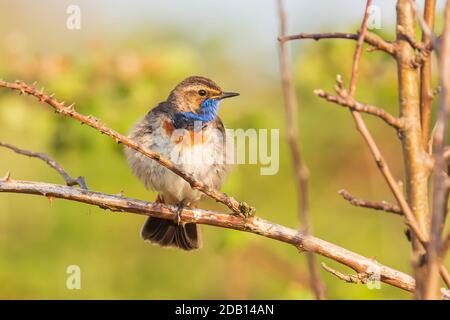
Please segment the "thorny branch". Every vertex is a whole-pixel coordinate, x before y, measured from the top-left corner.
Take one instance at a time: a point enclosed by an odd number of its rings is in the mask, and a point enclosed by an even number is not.
[[[310,252],[324,256],[349,267],[359,274],[363,274],[375,270],[380,276],[380,281],[411,292],[415,289],[415,281],[411,276],[383,265],[378,262],[323,240],[254,216],[249,218],[244,218],[239,216],[205,210],[185,208],[181,214],[181,222],[191,222],[247,232],[293,245],[301,251]],[[4,178],[0,180],[0,192],[28,194],[74,201],[100,207],[100,208],[116,212],[126,212],[175,220],[177,216],[177,207],[159,203],[153,203],[121,196],[102,193],[61,185],[40,182],[13,180],[9,175]]]
[[[70,117],[95,129],[115,140],[115,141],[135,150],[150,158],[179,176],[189,183],[192,188],[200,191],[215,200],[224,204],[235,213],[248,216],[254,213],[255,209],[244,202],[239,202],[235,199],[226,195],[226,194],[210,187],[198,180],[190,173],[185,172],[181,170],[171,161],[163,157],[158,153],[148,149],[143,146],[138,144],[125,136],[107,127],[94,117],[82,115],[75,110],[73,105],[66,106],[54,99],[52,95],[45,94],[43,90],[39,91],[34,87],[19,81],[13,83],[0,80],[0,87],[7,88],[18,91],[22,94],[27,94],[36,97],[39,101],[47,104],[54,108],[57,113]]]

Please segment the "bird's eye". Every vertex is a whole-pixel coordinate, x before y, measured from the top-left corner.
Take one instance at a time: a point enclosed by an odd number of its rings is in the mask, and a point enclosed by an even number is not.
[[[199,90],[198,93],[200,96],[205,96],[206,95],[206,91],[204,90]]]

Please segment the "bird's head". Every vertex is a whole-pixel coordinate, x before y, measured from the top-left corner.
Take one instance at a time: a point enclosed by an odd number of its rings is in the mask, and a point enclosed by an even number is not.
[[[208,78],[197,76],[193,76],[184,80],[176,86],[174,90],[169,94],[168,100],[176,109],[176,115],[185,118],[189,120],[206,122],[213,121],[216,117],[218,112],[218,108],[221,100],[239,95],[238,93],[222,91],[220,87],[214,82]]]

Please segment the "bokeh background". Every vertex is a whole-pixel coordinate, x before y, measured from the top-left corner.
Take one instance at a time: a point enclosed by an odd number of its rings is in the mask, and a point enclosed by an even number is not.
[[[276,5],[272,0],[193,1],[175,0],[131,1],[7,1],[0,2],[0,78],[38,83],[61,100],[75,103],[80,112],[95,116],[124,134],[136,120],[165,98],[172,87],[188,75],[202,75],[212,78],[227,90],[241,92],[241,97],[223,103],[220,114],[228,128],[277,128],[281,130],[280,171],[274,176],[260,176],[259,165],[241,165],[234,169],[222,190],[255,206],[260,216],[295,228],[299,226],[296,210],[297,203],[289,155],[285,141],[284,117],[278,70]],[[0,298],[55,299],[247,299],[311,299],[304,256],[290,246],[250,234],[203,226],[204,249],[193,253],[164,249],[144,243],[138,234],[145,217],[129,214],[113,213],[78,203],[24,195],[0,194]],[[310,170],[311,209],[315,235],[391,266],[410,273],[410,251],[401,217],[352,207],[338,196],[337,191],[344,187],[357,196],[372,199],[393,200],[366,147],[355,129],[348,111],[320,100],[312,92],[317,88],[332,90],[337,73],[348,79],[355,42],[345,40],[292,43],[296,87],[300,102],[299,129],[304,158]],[[90,189],[110,193],[124,192],[125,196],[154,200],[155,194],[146,190],[129,172],[121,147],[89,128],[59,116],[31,98],[0,90],[0,140],[23,148],[50,153],[74,176],[84,175]],[[354,32],[358,27],[365,1],[291,1],[287,2],[290,32],[341,31]],[[380,52],[363,54],[357,98],[365,102],[382,106],[397,115],[396,72],[394,60]],[[0,174],[10,171],[13,178],[61,183],[60,177],[43,163],[0,148]],[[327,297],[334,299],[405,299],[411,295],[382,283],[381,290],[369,290],[365,285],[349,285],[322,271],[327,287]],[[402,178],[401,150],[394,131],[379,120],[365,117],[396,177]],[[395,15],[394,1],[373,1],[381,10],[381,30],[373,30],[392,40]],[[82,290],[67,290],[66,285],[66,267],[73,264],[81,266]],[[81,7],[81,30],[68,30],[66,9],[71,3]],[[218,210],[227,209],[205,199],[200,207]],[[350,271],[320,256],[320,260],[343,271]]]

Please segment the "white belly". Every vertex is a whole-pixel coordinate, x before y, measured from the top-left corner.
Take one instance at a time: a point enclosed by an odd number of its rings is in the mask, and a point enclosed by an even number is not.
[[[222,141],[222,136],[217,133],[216,130],[208,131],[209,129],[204,130],[203,137],[193,143],[187,131],[181,142],[169,140],[162,130],[163,129],[159,129],[144,138],[142,142],[146,147],[159,153],[164,157],[169,159],[178,167],[184,171],[193,174],[196,179],[209,186],[215,188],[219,188],[224,180],[227,170],[227,166],[224,162],[224,145]],[[200,199],[202,193],[196,190],[193,190],[187,182],[169,170],[163,167],[158,163],[131,149],[126,150],[128,158],[129,164],[136,176],[144,183],[147,188],[155,190],[162,194],[166,202],[173,203],[177,203],[181,201],[194,202]]]

